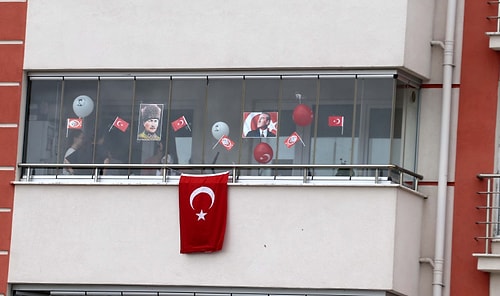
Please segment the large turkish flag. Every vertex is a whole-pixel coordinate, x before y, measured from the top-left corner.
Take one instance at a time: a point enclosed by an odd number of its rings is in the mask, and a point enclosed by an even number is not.
[[[223,245],[226,227],[227,211],[227,187],[229,172],[206,175],[194,175],[182,174],[180,178],[179,187],[179,206],[180,228],[180,253],[211,252],[221,250]]]

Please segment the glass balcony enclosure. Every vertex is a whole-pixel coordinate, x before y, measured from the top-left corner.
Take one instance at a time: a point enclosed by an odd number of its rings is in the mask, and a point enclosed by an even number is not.
[[[240,287],[287,288],[286,295],[319,293],[323,295],[418,295],[421,268],[420,263],[425,196],[417,190],[416,155],[419,102],[419,84],[400,73],[388,71],[355,73],[265,73],[148,75],[144,74],[55,75],[28,73],[24,151],[20,165],[24,174],[16,184],[9,279],[16,292],[36,283],[51,283],[58,287],[43,286],[52,291],[74,284],[84,272],[86,283],[105,283],[114,287],[155,285],[168,293],[168,287],[213,287],[220,292]],[[179,255],[178,175],[177,171],[196,170],[205,173],[222,170],[230,170],[228,225],[223,250],[215,254]],[[137,186],[126,186],[125,178],[139,180]],[[330,186],[338,180],[348,180],[350,185]],[[28,181],[40,177],[40,183]],[[174,186],[146,186],[169,184]]]
[[[36,164],[161,164],[233,164],[322,165],[393,164],[412,171],[416,169],[416,158],[418,99],[418,84],[402,75],[391,73],[310,73],[292,74],[280,73],[215,75],[203,73],[167,75],[151,75],[103,74],[92,76],[58,75],[29,75],[25,141],[22,162]],[[39,167],[30,173],[37,175],[88,175],[90,170],[47,167]],[[151,174],[151,170],[135,169],[131,171],[116,169],[103,170],[101,174],[116,175],[138,175]],[[334,168],[316,170],[315,175],[331,176],[341,172]],[[239,173],[245,175],[264,175],[272,173],[248,169]],[[290,169],[284,173],[301,176],[301,170]],[[254,134],[254,130],[265,131],[265,136]],[[359,175],[372,173],[351,171]]]

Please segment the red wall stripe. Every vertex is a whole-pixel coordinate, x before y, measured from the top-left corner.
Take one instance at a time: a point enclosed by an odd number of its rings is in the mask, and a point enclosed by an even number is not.
[[[0,128],[0,151],[3,151],[0,154],[0,166],[16,166],[17,152],[17,148],[18,128]]]
[[[422,83],[421,88],[430,89],[441,89],[443,88],[443,84],[423,84]],[[452,84],[452,88],[460,88],[460,84]]]
[[[489,37],[484,33],[496,30],[495,22],[487,21],[486,16],[498,14],[497,5],[487,5],[486,1],[465,1],[462,58],[460,84],[460,93],[457,136],[457,147],[454,196],[451,271],[450,295],[459,296],[489,296],[489,273],[482,272],[477,270],[477,259],[471,254],[484,252],[484,241],[475,241],[474,237],[484,235],[484,226],[476,224],[476,221],[485,221],[484,213],[474,208],[483,202],[476,192],[486,190],[485,183],[476,177],[478,173],[492,173],[494,166],[496,114],[498,97],[497,92],[499,76],[499,63],[498,54],[489,48]]]
[[[25,36],[27,6],[27,2],[0,2],[0,41],[21,41],[20,44],[0,43],[0,82],[18,82],[19,86],[0,86],[0,123],[9,124],[7,127],[0,127],[0,166],[6,166],[15,168],[17,156],[18,132],[18,126],[20,107],[21,85],[23,74],[24,44]],[[7,287],[12,219],[12,210],[14,194],[14,188],[12,184],[14,180],[15,176],[14,170],[0,171],[0,223],[0,268],[0,294],[7,295]]]
[[[14,180],[15,174],[14,170],[0,170],[0,208],[5,208],[12,209],[13,205],[14,188],[11,184],[11,181]],[[0,227],[1,228],[3,229],[3,227]]]
[[[24,45],[12,44],[5,44],[0,46],[0,81],[9,82],[21,82],[22,78],[23,68]]]
[[[26,23],[26,3],[0,2],[0,40],[24,40]]]
[[[0,255],[0,293],[7,295],[6,290],[7,292],[8,267],[9,263],[8,258],[9,260],[8,256],[2,255]]]
[[[19,121],[20,103],[21,90],[19,86],[5,86],[0,88],[0,123],[15,123]]]
[[[438,186],[438,181],[419,181],[418,184],[418,186]],[[455,186],[455,182],[447,182],[447,186],[449,187],[453,187]]]
[[[8,250],[10,246],[11,233],[8,231],[0,231],[0,250]],[[1,212],[0,215],[0,225],[2,225],[2,228],[9,228],[10,230],[12,223],[12,213],[10,212]]]

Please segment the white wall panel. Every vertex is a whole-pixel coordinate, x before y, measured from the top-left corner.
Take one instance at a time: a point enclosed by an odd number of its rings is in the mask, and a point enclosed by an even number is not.
[[[36,69],[204,69],[299,67],[385,67],[404,66],[406,38],[413,38],[406,35],[407,1],[393,0],[385,1],[317,0],[309,1],[287,0],[246,0],[228,1],[174,0],[170,1],[150,0],[139,1],[123,0],[73,0],[38,0],[28,2],[28,15],[25,62],[25,68],[29,70]],[[423,52],[415,52],[415,57],[420,57]],[[417,67],[415,72],[426,71]],[[422,59],[429,57],[425,53]],[[419,64],[412,61],[412,66]]]
[[[420,235],[412,230],[421,226],[422,198],[411,194],[399,196],[397,187],[317,187],[231,186],[229,190],[229,214],[225,245],[222,251],[217,253],[184,255],[179,253],[179,235],[177,186],[80,186],[16,185],[16,191],[9,278],[9,283],[48,283],[135,284],[280,287],[391,289],[394,284],[395,260],[407,270],[418,271]],[[404,291],[418,282],[418,277],[410,277],[397,285]],[[412,235],[402,235],[401,240],[413,247],[400,252],[399,232],[407,228]],[[398,208],[406,211],[398,215]]]
[[[409,0],[407,4],[407,8],[405,40],[404,57],[406,67],[420,74],[426,73],[427,79],[429,76],[431,65],[431,54],[432,50],[430,42],[434,38],[432,33],[434,25],[433,21],[434,15],[433,13],[436,0]]]

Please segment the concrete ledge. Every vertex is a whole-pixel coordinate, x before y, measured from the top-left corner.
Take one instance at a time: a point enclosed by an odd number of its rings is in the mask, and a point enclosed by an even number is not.
[[[477,258],[478,258],[478,260],[477,269],[481,271],[493,273],[499,273],[500,271],[500,254],[476,254],[478,253],[472,255]]]
[[[500,51],[500,32],[487,32],[489,33],[485,33],[489,36],[489,45],[490,49],[492,49],[496,51]]]

